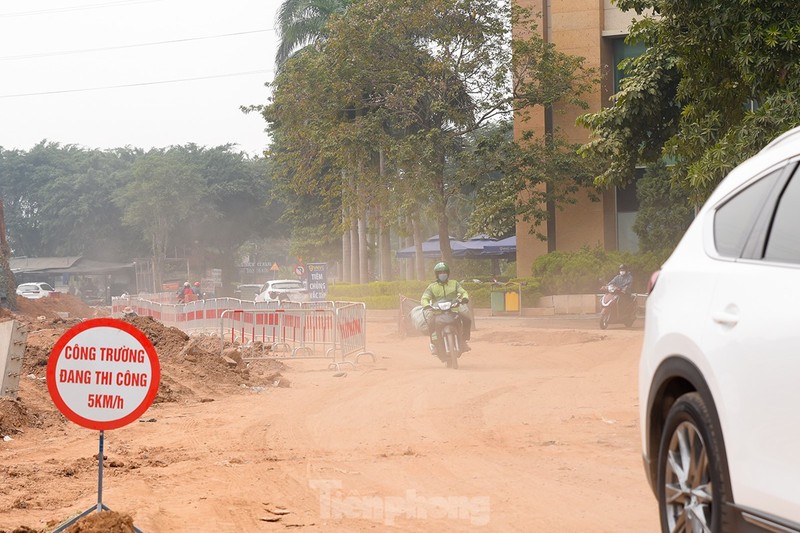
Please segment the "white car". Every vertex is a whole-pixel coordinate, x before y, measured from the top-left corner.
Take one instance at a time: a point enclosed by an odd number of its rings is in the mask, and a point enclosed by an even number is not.
[[[260,292],[255,298],[255,302],[276,301],[284,301],[303,302],[309,300],[308,292],[304,284],[298,280],[287,280],[271,280],[266,282],[261,288]]]
[[[723,533],[743,531],[800,532],[800,290],[800,127],[779,137],[753,157],[732,170],[711,195],[662,269],[653,276],[646,306],[645,329],[640,362],[639,389],[640,426],[645,470],[658,500],[662,531]]]
[[[261,292],[262,284],[241,284],[237,286],[236,291],[235,290],[236,295],[239,299],[251,301],[255,299],[257,295]]]
[[[28,283],[23,283],[18,285],[16,289],[16,294],[29,299],[38,299],[48,297],[57,291],[52,286],[47,283],[41,282],[32,282]]]

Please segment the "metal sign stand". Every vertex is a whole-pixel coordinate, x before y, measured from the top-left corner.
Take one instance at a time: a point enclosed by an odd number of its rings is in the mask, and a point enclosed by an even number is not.
[[[98,493],[97,504],[58,526],[52,533],[60,533],[79,520],[95,511],[100,512],[110,510],[102,501],[104,454],[104,430],[119,428],[135,420],[148,409],[156,395],[160,378],[160,366],[157,353],[145,334],[129,323],[111,318],[96,318],[79,323],[62,335],[53,348],[47,365],[47,386],[54,403],[67,418],[81,426],[99,431],[98,474]],[[95,379],[80,383],[70,377],[78,358],[70,356],[72,350],[77,350],[79,346],[86,350],[94,364]],[[113,408],[116,418],[105,419],[98,416],[97,405],[84,399],[102,390],[113,401],[113,405],[105,404],[106,408]],[[104,349],[119,350],[121,346],[125,355],[112,365],[108,359],[95,360],[94,354]],[[139,376],[139,382],[127,381],[119,377],[130,374]],[[133,526],[134,533],[143,533]]]
[[[100,429],[99,438],[98,471],[98,495],[97,504],[84,511],[78,515],[60,524],[52,533],[60,533],[77,521],[93,512],[110,511],[108,507],[102,503],[103,471],[104,443],[104,431]],[[144,533],[134,526],[133,528],[136,533]]]

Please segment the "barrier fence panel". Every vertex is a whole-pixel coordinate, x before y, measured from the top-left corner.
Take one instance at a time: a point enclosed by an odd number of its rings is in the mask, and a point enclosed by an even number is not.
[[[364,303],[322,301],[318,302],[256,302],[231,298],[217,298],[178,304],[164,301],[175,301],[171,293],[112,298],[112,316],[122,317],[126,307],[140,316],[150,316],[167,326],[176,327],[188,333],[195,332],[219,333],[221,354],[226,341],[234,343],[242,350],[243,359],[314,358],[328,359],[335,368],[344,363],[356,365],[362,355],[370,355],[375,362],[375,355],[366,350],[366,309]],[[345,361],[349,357],[354,357],[354,361]],[[155,297],[151,300],[142,296]]]
[[[297,308],[293,309],[252,310],[232,309],[224,311],[219,322],[222,354],[225,340],[241,346],[243,360],[299,358],[322,358],[334,361],[336,353],[335,338],[335,315],[333,309],[311,309]]]
[[[355,354],[355,363],[359,363],[359,358],[363,355],[370,355],[374,363],[376,357],[370,352],[366,351],[366,308],[364,303],[351,303],[337,302],[335,313],[336,314],[337,347],[340,351],[343,362],[347,357]]]

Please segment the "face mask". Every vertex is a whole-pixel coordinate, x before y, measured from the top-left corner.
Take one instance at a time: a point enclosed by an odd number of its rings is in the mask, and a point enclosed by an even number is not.
[[[439,281],[443,283],[447,281],[448,279],[448,274],[444,273],[440,273],[442,274],[438,274],[437,277],[438,281]]]
[[[626,273],[626,271],[622,270],[618,273],[621,275],[625,275]]]

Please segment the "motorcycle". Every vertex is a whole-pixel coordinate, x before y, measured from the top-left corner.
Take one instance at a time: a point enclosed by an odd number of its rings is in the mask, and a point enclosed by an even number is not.
[[[635,296],[631,298],[619,287],[612,283],[610,283],[601,289],[605,292],[601,295],[600,302],[601,306],[600,319],[600,328],[604,330],[612,323],[621,323],[628,327],[632,326],[636,318],[636,303]],[[623,302],[623,298],[629,300]]]
[[[459,310],[462,303],[459,299],[454,302],[444,300],[431,304],[432,315],[429,320],[432,324],[431,349],[448,368],[458,369],[458,359],[462,353],[463,340],[462,331],[463,325]]]

